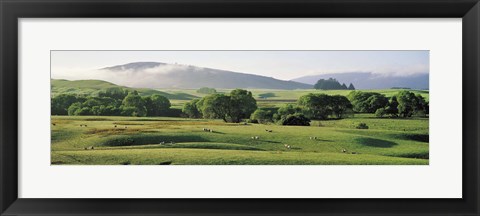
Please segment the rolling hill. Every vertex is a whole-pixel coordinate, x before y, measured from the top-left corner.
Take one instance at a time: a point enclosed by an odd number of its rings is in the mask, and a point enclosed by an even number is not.
[[[132,63],[102,68],[98,70],[99,76],[104,77],[103,79],[114,83],[131,87],[143,88],[194,89],[203,87],[222,88],[228,89],[237,88],[274,89],[283,89],[287,90],[298,89],[311,89],[313,85],[291,81],[280,80],[270,77],[256,75],[216,69],[199,67],[189,65],[171,64],[156,62],[136,62]]]
[[[314,84],[320,79],[324,79],[333,78],[337,79],[341,83],[346,83],[347,87],[351,83],[353,83],[356,89],[387,89],[395,87],[407,88],[416,89],[429,89],[429,74],[417,74],[405,76],[391,76],[381,75],[369,72],[350,72],[348,73],[343,73],[327,74],[307,76],[297,78],[292,80],[293,81],[309,84]]]
[[[118,87],[129,90],[130,91],[137,90],[141,96],[146,96],[156,94],[164,96],[169,99],[188,100],[195,98],[197,98],[196,96],[183,93],[168,93],[152,89],[142,88],[131,88],[123,86],[116,85],[112,83],[100,80],[77,80],[73,81],[58,79],[51,79],[51,95],[64,94],[68,94],[91,95],[95,95],[99,92],[109,88]]]

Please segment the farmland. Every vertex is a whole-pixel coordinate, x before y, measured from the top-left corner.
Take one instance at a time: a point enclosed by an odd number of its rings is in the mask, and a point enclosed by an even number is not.
[[[110,117],[88,116],[53,116],[51,159],[51,164],[101,164],[112,165],[145,164],[149,165],[214,164],[218,165],[267,164],[289,165],[298,164],[306,165],[313,164],[373,164],[428,164],[428,119],[423,118],[411,119],[378,119],[369,114],[360,114],[352,118],[337,120],[314,121],[310,127],[233,123],[225,123],[220,120],[192,119],[161,117]],[[361,130],[354,128],[361,121],[370,126],[369,130]],[[204,132],[203,128],[210,128],[215,132]],[[291,149],[286,149],[284,145],[290,145]],[[251,139],[257,135],[260,139]],[[348,152],[341,152],[344,148]],[[318,139],[309,139],[314,136]]]

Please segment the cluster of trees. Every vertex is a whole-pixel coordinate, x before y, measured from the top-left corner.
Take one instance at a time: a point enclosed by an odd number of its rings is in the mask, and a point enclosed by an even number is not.
[[[406,118],[414,116],[426,116],[429,111],[429,103],[419,94],[415,95],[414,93],[405,90],[399,92],[395,95],[389,98],[379,93],[371,92],[366,92],[352,91],[347,97],[351,102],[353,106],[353,111],[357,112],[366,113],[374,113],[378,117],[390,116],[391,117],[399,117]]]
[[[274,123],[282,125],[290,125],[309,126],[311,120],[304,115],[299,107],[292,104],[288,104],[282,107],[277,110],[265,109],[257,109],[251,116],[250,121],[253,123],[259,123],[263,124]]]
[[[184,104],[182,111],[184,115],[190,118],[222,119],[226,122],[238,123],[244,119],[250,119],[250,121],[258,123],[275,123],[283,125],[310,125],[311,119],[326,119],[330,117],[341,118],[352,114],[352,105],[348,99],[344,96],[336,95],[332,96],[324,94],[310,94],[302,96],[297,102],[297,104],[289,104],[276,110],[274,109],[257,109],[256,101],[249,90],[236,89],[227,94],[214,94],[206,96],[200,99],[195,99]]]
[[[251,92],[241,89],[236,89],[227,94],[212,94],[199,99],[195,99],[184,104],[182,111],[187,117],[194,118],[219,119],[229,122],[237,123],[244,119],[249,117],[257,108],[256,100],[253,97]]]
[[[328,78],[330,79],[322,79],[318,80],[314,86],[315,89],[328,90],[355,90],[355,88],[352,83],[347,87],[345,83],[341,84],[337,80],[333,78]]]
[[[288,104],[278,109],[276,113],[262,109],[258,109],[252,114],[251,119],[259,123],[265,123],[274,122],[283,125],[310,125],[310,119],[317,119],[322,120],[330,118],[343,118],[350,115],[353,115],[352,109],[352,105],[348,99],[344,96],[337,95],[317,94],[310,93],[299,98],[296,104]]]
[[[51,99],[51,109],[52,115],[86,115],[109,116],[167,116],[170,112],[170,101],[165,97],[160,95],[140,96],[137,91],[130,91],[120,88],[114,87],[98,93],[98,96],[87,96],[67,94],[61,94]]]
[[[215,88],[203,87],[201,88],[196,91],[197,93],[206,94],[216,94],[217,92]]]

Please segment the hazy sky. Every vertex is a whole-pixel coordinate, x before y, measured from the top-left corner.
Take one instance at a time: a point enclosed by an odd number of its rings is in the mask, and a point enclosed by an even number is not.
[[[88,79],[86,71],[90,71],[105,67],[143,61],[148,61],[168,63],[174,63],[234,71],[272,77],[284,80],[288,80],[308,75],[331,73],[352,72],[370,72],[388,75],[398,75],[398,76],[429,72],[429,51],[424,51],[51,51],[52,78],[59,79]]]

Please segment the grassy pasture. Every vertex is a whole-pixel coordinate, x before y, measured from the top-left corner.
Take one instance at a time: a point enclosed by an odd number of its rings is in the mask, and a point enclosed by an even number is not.
[[[171,164],[201,164],[205,165],[214,164],[220,165],[227,164],[241,165],[246,164],[335,164],[339,165],[356,164],[417,164],[428,165],[428,119],[379,119],[367,114],[360,114],[352,118],[340,120],[314,121],[310,127],[251,124],[243,124],[225,123],[219,120],[192,119],[161,117],[109,117],[87,116],[52,116],[52,133],[51,164],[106,164],[110,165],[131,164],[166,165]],[[354,129],[359,122],[365,122],[371,129],[365,130]],[[203,128],[210,128],[215,132],[204,132]],[[291,145],[290,149],[285,148],[284,144]],[[250,138],[253,136],[259,136],[258,140]],[[342,153],[342,149],[346,149],[348,153]],[[90,147],[95,149],[84,150]],[[313,136],[319,137],[313,140]]]

